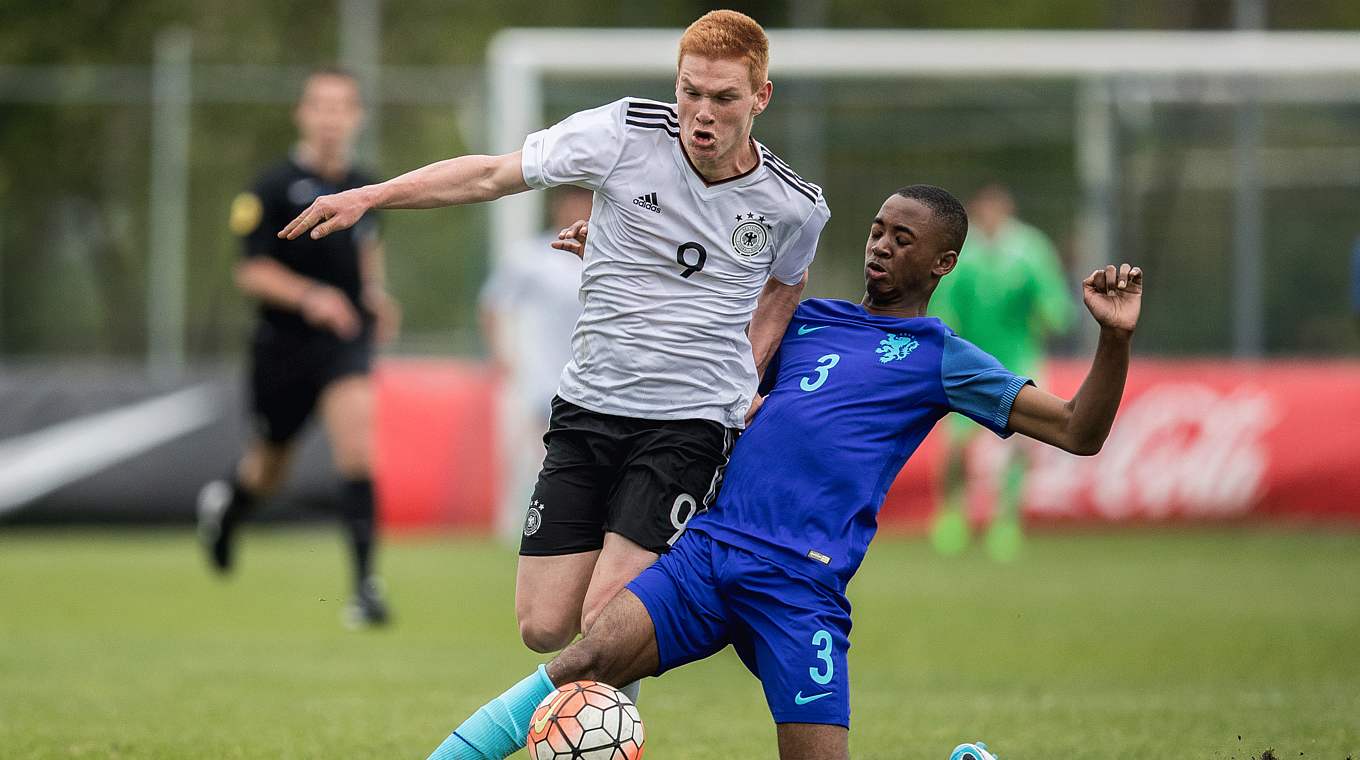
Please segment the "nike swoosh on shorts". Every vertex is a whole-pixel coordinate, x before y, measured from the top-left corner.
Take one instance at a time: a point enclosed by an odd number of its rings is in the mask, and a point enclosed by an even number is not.
[[[805,698],[799,690],[795,697],[795,703],[799,705],[804,705],[830,695],[834,692],[826,692],[806,697]]]

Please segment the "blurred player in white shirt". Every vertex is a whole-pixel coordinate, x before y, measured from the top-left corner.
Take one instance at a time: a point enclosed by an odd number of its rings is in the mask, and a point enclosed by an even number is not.
[[[571,359],[571,337],[582,310],[580,295],[582,261],[577,255],[551,250],[558,231],[590,216],[592,195],[589,190],[567,185],[552,190],[549,203],[551,231],[518,243],[506,258],[496,261],[480,294],[479,314],[482,332],[501,381],[497,428],[503,489],[498,517],[498,535],[518,541],[536,476],[544,455],[542,436],[547,432],[552,400],[557,391],[562,371]]]

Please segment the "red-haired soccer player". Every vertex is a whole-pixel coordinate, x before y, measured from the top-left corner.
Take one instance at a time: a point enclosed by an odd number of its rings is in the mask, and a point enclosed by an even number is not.
[[[693,22],[680,40],[674,104],[630,98],[575,114],[548,129],[529,135],[520,151],[500,156],[463,156],[435,163],[383,183],[319,198],[280,233],[284,238],[321,237],[355,224],[368,209],[437,207],[486,201],[533,188],[572,184],[594,191],[590,252],[584,259],[582,290],[584,309],[573,336],[573,358],[562,374],[546,440],[547,453],[526,517],[517,576],[516,609],[522,640],[537,652],[557,651],[590,626],[607,601],[669,548],[715,495],[732,442],[756,396],[757,382],[788,324],[829,212],[820,191],[750,136],[755,118],[768,107],[773,87],[767,77],[769,43],[761,26],[740,12],[714,11]]]

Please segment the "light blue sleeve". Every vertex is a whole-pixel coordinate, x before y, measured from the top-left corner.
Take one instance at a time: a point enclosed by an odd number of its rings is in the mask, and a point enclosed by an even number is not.
[[[1012,405],[1021,388],[1033,382],[1028,378],[1016,375],[1008,370],[994,357],[954,334],[948,334],[944,341],[942,353],[941,379],[950,409],[963,414],[1004,438],[1012,434],[1007,428]]]

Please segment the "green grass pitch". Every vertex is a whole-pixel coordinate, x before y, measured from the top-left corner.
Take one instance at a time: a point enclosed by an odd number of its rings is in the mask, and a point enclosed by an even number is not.
[[[1007,760],[1255,758],[1270,748],[1279,760],[1360,758],[1360,533],[1191,531],[1036,536],[1019,564],[997,567],[976,551],[955,561],[937,558],[917,539],[886,539],[875,545],[851,591],[856,623],[852,637],[852,755],[858,759],[943,760],[956,742],[983,738]],[[397,621],[390,630],[354,633],[339,626],[344,587],[341,543],[334,532],[261,528],[245,533],[237,576],[225,582],[209,575],[188,532],[69,532],[8,529],[0,535],[0,758],[423,758],[466,714],[532,669],[541,659],[520,646],[512,614],[514,553],[486,542],[407,538],[389,541],[381,559]],[[729,652],[644,684],[641,705],[652,760],[774,757],[773,731],[759,687]]]

